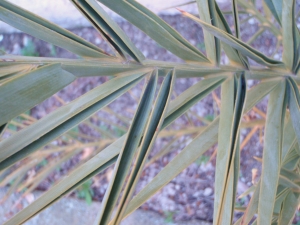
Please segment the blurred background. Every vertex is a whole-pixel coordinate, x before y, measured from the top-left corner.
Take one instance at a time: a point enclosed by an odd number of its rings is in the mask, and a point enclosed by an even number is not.
[[[0,224],[33,201],[43,192],[47,190],[73,170],[91,158],[115,140],[125,134],[129,127],[141,95],[144,83],[142,82],[128,92],[96,114],[42,149],[0,174]],[[217,145],[204,154],[149,200],[131,217],[124,224],[139,224],[143,221],[151,220],[149,224],[210,224],[213,216],[214,176]],[[142,188],[166,165],[202,130],[219,114],[220,102],[220,94],[218,89],[198,103],[160,134],[151,153],[136,191]],[[113,165],[90,180],[45,211],[26,224],[90,224],[98,211],[113,170]],[[245,192],[259,176],[267,98],[266,98],[243,118],[241,134],[241,168],[238,189],[238,194]],[[10,0],[10,1],[59,25],[82,37],[110,53],[113,52],[103,38],[68,0]],[[58,108],[77,98],[97,86],[111,79],[110,77],[87,77],[80,78],[47,100],[10,122],[8,131],[0,138],[4,139]],[[202,28],[193,21],[182,16],[178,10],[169,7],[175,6],[194,14],[198,14],[196,5],[186,0],[139,0],[139,2],[155,12],[191,43],[205,53]],[[1,22],[0,27],[0,49],[9,54],[32,56],[64,58],[79,58],[72,53],[23,33]],[[279,36],[270,27],[266,27],[259,18],[240,7],[241,29],[241,38],[249,44],[265,54],[276,59],[281,59],[281,44]],[[182,62],[179,58],[163,48],[142,32],[116,14],[108,10],[111,16],[148,59],[176,62]],[[181,78],[177,79],[173,96],[177,96],[200,80],[200,78]],[[232,25],[231,4],[230,0],[218,0],[219,5],[226,16],[227,21]],[[246,206],[251,196],[243,196],[238,199],[238,206]],[[256,0],[257,10],[264,13],[264,9],[261,0]],[[255,85],[258,81],[248,80],[249,87]],[[60,215],[69,215],[68,219],[59,220]],[[300,17],[296,12],[298,26],[300,28]],[[224,56],[221,63],[226,64],[228,59]],[[296,11],[299,12],[300,1],[296,1],[298,5]]]

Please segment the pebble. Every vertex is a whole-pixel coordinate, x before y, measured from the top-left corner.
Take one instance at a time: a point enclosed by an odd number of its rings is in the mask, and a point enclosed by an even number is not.
[[[193,195],[193,197],[197,198],[198,197],[202,195],[203,195],[203,191],[196,191]]]
[[[176,184],[178,185],[175,185],[175,189],[178,190],[182,189],[181,188],[180,185]]]
[[[207,189],[206,187],[203,193],[203,195],[207,197],[208,196],[210,196],[213,192],[212,188],[208,187]]]
[[[176,192],[176,190],[172,187],[175,185],[172,184],[170,184],[165,187],[169,196],[175,196]]]

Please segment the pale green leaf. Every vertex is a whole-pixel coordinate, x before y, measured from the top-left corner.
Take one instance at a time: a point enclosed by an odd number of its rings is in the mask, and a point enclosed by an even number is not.
[[[261,27],[255,34],[251,36],[247,42],[248,45],[252,44],[258,37],[259,36],[265,31],[265,28]]]
[[[58,91],[75,80],[75,77],[71,74],[61,69],[61,65],[57,64],[42,67],[29,72],[21,74],[1,83],[0,94],[1,95],[0,102],[0,126],[22,113],[30,109],[39,103],[50,97]]]
[[[1,152],[0,159],[0,171],[42,147],[49,142],[69,130],[76,125],[90,116],[94,113],[114,100],[129,89],[138,82],[145,73],[143,72],[137,72],[133,74],[114,79],[94,89],[70,103],[54,111],[41,119],[40,120],[1,142],[0,143],[0,148]]]
[[[171,102],[173,103],[168,109],[168,114],[166,117],[162,126],[164,128],[170,124],[172,120],[173,122],[175,117],[176,118],[180,116],[193,105],[200,100],[206,96],[212,91],[218,87],[224,80],[224,78],[209,78],[207,79],[202,80],[204,81],[199,82],[188,89],[177,98],[177,101]]]
[[[13,64],[15,65],[5,66],[1,67],[0,76],[0,80],[1,80],[9,76],[22,72],[24,73],[36,68],[36,66],[28,64]]]
[[[288,160],[289,156],[294,148],[295,145],[297,141],[296,135],[294,130],[291,118],[291,116],[289,116],[284,128],[283,138],[282,153],[281,161],[283,166]]]
[[[288,178],[292,180],[296,180],[296,182],[300,181],[300,175],[298,173],[288,170],[284,168],[281,168],[280,175],[281,175]]]
[[[60,182],[52,188],[46,193],[34,202],[30,206],[19,213],[6,223],[8,224],[19,224],[15,221],[25,221],[44,209],[59,199],[59,197],[64,195],[78,186],[116,161],[118,155],[121,150],[125,140],[126,135],[124,135],[106,148],[90,160],[74,171],[66,178]],[[172,110],[166,112],[168,117],[174,108],[178,108],[177,111],[179,111],[178,116],[182,115],[185,111],[198,102],[197,98],[193,98],[192,97],[193,101],[186,101],[180,96],[188,97],[187,92],[191,95],[195,95],[195,92],[190,92],[190,88],[189,88],[175,99],[171,102],[168,108]],[[268,82],[264,83],[266,88],[255,88],[251,97],[250,107],[258,101],[274,87],[276,83],[271,82],[272,85],[268,85]],[[169,124],[179,117],[171,116],[172,119]],[[200,98],[204,95],[198,94],[197,93],[198,98]],[[189,105],[189,107],[184,107],[185,103]],[[166,125],[162,125],[162,127],[166,127]],[[177,104],[181,101],[180,105]]]
[[[219,118],[217,118],[202,132],[182,151],[162,170],[160,172],[154,179],[133,198],[129,204],[124,217],[125,217],[132,213],[136,209],[144,203],[149,198],[181,172],[184,169],[188,166],[198,158],[211,146],[217,141],[217,137]],[[278,81],[274,83],[269,81],[265,81],[262,86],[262,83],[258,85],[253,88],[247,93],[247,97],[244,111],[247,112],[255,105],[266,95],[278,85]]]
[[[294,128],[298,142],[299,145],[300,141],[300,103],[300,96],[298,87],[294,80],[291,78],[288,79],[289,99],[289,104],[290,114],[292,122],[292,124]]]
[[[116,161],[117,155],[121,149],[125,140],[125,135],[119,139],[115,142],[106,148],[96,156],[71,173],[64,179],[39,198],[29,206],[20,212],[5,224],[9,224],[13,225],[18,224],[27,220],[53,203],[59,199],[59,197],[64,195],[86,181],[88,179],[100,172]],[[248,94],[245,109],[248,111],[255,105],[278,84],[278,81],[265,81],[251,89]],[[150,196],[152,195],[163,186],[164,182],[161,186],[157,185]],[[177,103],[177,99],[176,99],[170,103],[170,109],[175,108],[174,104]],[[130,203],[130,208],[134,209],[140,206]],[[215,123],[214,126],[216,133],[218,129],[216,126],[219,124]],[[178,159],[180,163],[185,163],[184,161],[179,159]],[[188,162],[184,165],[188,166],[190,163]],[[183,100],[181,104],[186,104]],[[159,181],[164,181],[165,177]],[[174,168],[170,167],[172,173],[173,169]],[[128,215],[128,209],[125,214]],[[206,138],[204,142],[208,141]],[[175,173],[172,177],[176,176]]]
[[[235,152],[238,151],[239,131],[246,93],[246,85],[244,76],[243,74],[239,76],[239,80],[237,86],[235,84],[235,79],[228,80],[222,84],[220,120],[219,133],[224,134],[219,136],[218,141],[218,148],[216,165],[215,186],[214,219],[214,224],[230,224],[232,221],[234,201],[237,182],[234,180],[238,179],[239,172],[234,170],[239,170],[239,159],[234,157],[239,157],[239,154]]]
[[[133,198],[129,204],[124,216],[125,217],[129,215],[146,201],[161,188],[168,183],[183,170],[215,144],[217,140],[218,128],[219,119],[217,118],[186,147],[168,164],[152,179],[150,183],[144,188]]]
[[[166,76],[162,84],[155,103],[151,114],[149,118],[148,122],[139,150],[137,154],[136,159],[133,165],[132,171],[125,187],[123,191],[122,197],[119,202],[119,206],[114,219],[114,224],[118,224],[121,222],[124,213],[131,198],[144,167],[145,163],[152,148],[155,142],[157,135],[161,128],[168,105],[172,92],[175,79],[175,71],[170,71]]]
[[[288,70],[293,71],[295,66],[295,61],[298,59],[295,59],[296,54],[297,50],[296,39],[296,30],[297,28],[295,24],[295,0],[285,0],[281,2],[283,2],[282,16],[283,42],[283,55],[282,57],[285,64]]]
[[[289,188],[291,188],[293,191],[300,192],[300,186],[295,183],[288,178],[284,176],[280,175],[279,178],[279,183],[283,186]]]
[[[94,57],[98,58],[109,57],[109,55],[90,43],[66,30],[34,14],[15,5],[4,0],[0,1],[0,20],[24,32],[55,45],[61,47],[81,56],[90,57]]]
[[[241,225],[245,225],[249,224],[251,220],[257,211],[258,204],[259,200],[260,186],[261,181],[259,181],[256,186],[252,197],[242,218],[240,222]]]
[[[297,209],[299,202],[299,194],[296,194],[290,191],[283,202],[282,209],[279,216],[278,221],[278,225],[288,225],[292,224],[295,213],[295,212]]]
[[[232,0],[232,6],[233,16],[235,29],[235,33],[237,38],[240,39],[240,31],[239,16],[238,11],[237,2],[236,0]]]
[[[263,157],[263,164],[261,179],[260,196],[258,208],[258,224],[271,224],[273,214],[273,210],[275,202],[276,190],[274,187],[277,187],[278,183],[280,170],[281,160],[281,152],[283,124],[286,107],[286,81],[281,81],[274,91],[271,92],[268,105],[266,126],[265,131],[265,135]]]
[[[96,219],[96,223],[105,225],[109,222],[113,211],[126,180],[128,174],[135,154],[141,139],[142,135],[144,135],[144,130],[150,113],[153,100],[156,88],[157,80],[157,70],[153,71],[149,81],[145,89],[139,104],[132,123],[127,136],[124,146],[120,152],[117,161],[115,165],[113,174],[101,205],[101,210]]]
[[[237,50],[228,45],[223,42],[222,41],[222,46],[226,54],[231,61],[238,64],[238,65],[242,65],[246,68],[249,68],[249,64],[247,58],[240,54],[239,53]],[[228,34],[232,34],[232,32],[224,16],[219,8],[217,2],[215,5],[216,11],[218,15],[217,20],[218,18],[218,28],[228,33]]]
[[[6,225],[14,225],[23,223],[55,202],[61,197],[73,190],[89,179],[93,176],[102,171],[115,162],[117,158],[116,156],[119,152],[125,139],[125,135],[102,151],[96,156],[83,165],[76,169],[69,175],[63,178],[63,180],[58,183],[52,188],[46,192],[36,200],[9,220],[4,223]]]
[[[267,5],[275,18],[279,24],[281,24],[282,14],[282,7],[283,9],[282,4],[283,0],[264,0],[264,1]]]
[[[271,67],[282,67],[283,63],[279,61],[269,58],[260,52],[248,45],[243,42],[232,35],[227,33],[216,27],[212,26],[209,24],[186,12],[183,12],[184,15],[192,19],[198,23],[206,30],[218,38],[222,41],[236,49],[242,54],[246,56],[263,65]]]
[[[135,60],[139,62],[143,61],[145,58],[143,55],[133,44],[123,31],[109,16],[95,0],[71,0],[75,5],[82,13],[102,35],[117,51],[123,58],[126,52],[129,55]]]
[[[219,65],[220,63],[220,41],[204,29],[204,38],[205,46],[207,57],[214,65]],[[198,10],[200,15],[200,18],[207,23],[208,23],[214,26],[217,26],[217,21],[215,5],[214,1],[200,0],[196,0],[198,6]]]
[[[283,186],[284,185],[279,184],[277,187],[275,203],[273,213],[273,217],[274,219],[274,215],[280,213],[280,211],[282,207],[282,203],[286,197],[287,193],[288,195],[289,190],[290,189]]]
[[[149,10],[136,1],[132,0],[122,1],[124,0],[118,0],[114,1],[108,0],[97,0],[106,6],[117,13],[136,26],[148,35],[154,40],[162,46],[174,54],[183,59],[187,61],[196,61],[209,62],[205,56],[196,48],[192,45],[186,40],[175,30],[160,18]]]

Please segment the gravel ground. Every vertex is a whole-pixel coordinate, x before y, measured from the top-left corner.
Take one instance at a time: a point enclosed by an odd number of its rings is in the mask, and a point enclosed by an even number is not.
[[[48,225],[48,224],[55,225],[88,225],[93,224],[99,210],[102,204],[98,202],[93,202],[92,204],[88,205],[82,200],[74,198],[63,198],[61,199],[39,214],[35,216],[23,225],[39,225],[43,224]],[[122,221],[122,225],[137,225],[141,224],[148,225],[161,225],[165,224],[170,225],[176,225],[183,224],[179,222],[170,221],[154,212],[151,212],[138,209],[126,219]],[[3,224],[7,217],[6,216],[5,208],[9,208],[17,200],[19,196],[17,194],[13,194],[8,201],[6,201],[3,207],[0,207],[0,224]],[[187,222],[186,221],[185,225],[211,225],[210,223],[202,221],[196,220],[191,220]],[[33,195],[35,199],[43,193],[35,191]],[[0,188],[0,197],[4,196],[6,190]],[[22,204],[26,205],[28,204],[25,199]]]
[[[194,219],[199,220],[212,221],[213,209],[215,159],[207,162],[215,147],[187,168],[141,207],[142,209],[157,212],[169,219],[182,222]],[[31,37],[22,33],[0,35],[0,47],[13,54],[30,54],[30,50],[42,57],[53,57],[76,58],[76,56],[62,49]],[[135,27],[125,21],[117,20],[120,26],[147,58],[166,61],[181,62],[180,59],[158,45]],[[259,129],[248,142],[241,154],[241,174],[238,193],[242,192],[251,185],[252,177],[251,169],[256,168],[260,169],[260,164],[251,157],[255,156],[262,157],[262,145],[259,141]],[[180,129],[191,125],[198,126],[204,125],[198,117],[215,117],[218,113],[212,95],[210,95],[190,109],[193,113],[189,117],[184,116],[178,119],[172,129]],[[179,15],[174,16],[163,16],[161,17],[171,25],[200,50],[204,51],[203,36],[200,26],[192,21]],[[169,162],[181,151],[192,138],[192,135],[184,135],[176,144],[172,151],[150,165],[144,170],[141,180],[137,189],[139,190],[143,187]],[[95,87],[108,80],[104,77],[95,77],[91,78],[80,78],[57,94],[64,102],[69,102]],[[113,110],[121,113],[132,119],[134,110],[137,106],[136,98],[140,96],[143,84],[141,82],[131,93],[127,93],[109,106]],[[81,158],[77,155],[62,165],[60,170],[54,172],[39,185],[38,189],[45,190],[55,181],[66,174],[79,162]],[[102,200],[112,168],[98,175],[93,181],[93,199],[98,201]],[[276,40],[270,32],[265,32],[251,44],[267,55],[272,55]],[[91,27],[77,29],[70,30],[109,52],[111,51],[97,32]],[[36,118],[41,118],[61,105],[57,98],[52,97],[36,107],[30,113]],[[175,88],[176,94],[179,94],[199,80],[195,78],[178,79]],[[245,41],[259,29],[257,21],[250,19],[246,29],[242,29],[242,37]],[[150,156],[154,156],[165,145],[170,142],[172,138],[159,138]],[[79,129],[84,133],[97,139],[97,134],[83,125]],[[266,99],[257,106],[262,112],[266,112]],[[250,129],[243,129],[241,137],[241,142],[250,131]],[[252,119],[261,118],[256,114],[252,112],[248,114],[248,118]],[[250,198],[246,197],[240,203],[246,205]],[[101,112],[97,114],[102,117],[108,116],[108,113]],[[219,89],[215,94],[219,97]],[[250,81],[252,86],[255,82]]]

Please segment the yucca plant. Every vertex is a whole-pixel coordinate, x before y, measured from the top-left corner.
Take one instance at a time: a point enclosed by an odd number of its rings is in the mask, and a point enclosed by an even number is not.
[[[126,92],[140,81],[146,78],[146,83],[133,119],[126,134],[115,141],[104,143],[109,145],[85,162],[36,200],[5,223],[14,225],[23,223],[109,166],[114,164],[114,170],[95,224],[118,224],[209,149],[218,143],[216,166],[213,224],[291,224],[296,210],[299,204],[300,180],[300,110],[299,80],[300,54],[300,34],[296,25],[295,12],[295,0],[263,0],[264,15],[257,9],[254,1],[232,0],[233,31],[230,27],[223,13],[216,2],[212,0],[198,0],[193,3],[198,5],[200,18],[181,10],[182,14],[199,23],[203,29],[206,54],[202,53],[159,17],[134,0],[72,0],[72,2],[100,33],[114,51],[114,55],[110,55],[87,41],[64,29],[5,0],[0,0],[0,19],[20,30],[38,38],[65,49],[81,57],[77,59],[30,57],[1,54],[0,87],[0,130],[3,135],[12,120],[46,99],[79,77],[96,76],[114,76],[109,81],[67,104],[57,109],[39,120],[34,119],[27,115],[30,125],[0,141],[0,169],[2,173],[6,172],[16,163],[26,158],[42,159],[43,154],[38,157],[31,157],[39,150],[100,110]],[[151,149],[159,133],[220,85],[221,87],[221,103],[220,114],[203,130],[135,196],[134,191]],[[261,177],[243,195],[253,194],[247,207],[235,207],[237,188],[240,166],[240,134],[242,116],[268,95],[267,116],[265,122],[263,155]],[[147,60],[101,6],[103,5],[114,11],[144,32],[161,46],[180,58],[185,62],[177,63]],[[274,60],[248,45],[265,30],[269,30],[277,39],[277,53],[281,54],[280,50],[282,45],[282,60]],[[246,43],[241,40],[239,12],[243,12],[258,20],[261,24],[260,30]],[[175,79],[197,77],[203,79],[172,100],[171,99]],[[69,146],[64,157],[68,158],[78,150],[78,146]],[[258,80],[257,85],[247,91],[247,80]],[[222,49],[230,61],[226,65],[221,63]],[[242,216],[235,222],[234,214],[235,210],[244,212]],[[24,170],[10,171],[16,179]],[[164,77],[157,94],[158,77]],[[56,167],[46,166],[45,171]]]

